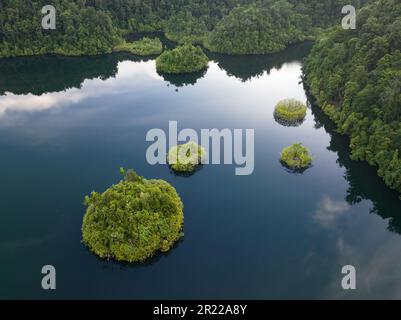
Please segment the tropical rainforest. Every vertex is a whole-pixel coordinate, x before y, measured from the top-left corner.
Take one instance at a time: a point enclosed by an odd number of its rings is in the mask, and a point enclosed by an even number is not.
[[[125,35],[131,33],[162,31],[168,39],[178,43],[200,45],[212,52],[230,54],[256,54],[278,52],[294,43],[313,38],[315,45],[305,64],[304,79],[308,90],[322,109],[336,124],[340,132],[349,136],[353,159],[366,161],[378,168],[378,173],[388,186],[401,192],[401,3],[397,0],[87,0],[53,0],[52,4],[57,8],[57,30],[43,30],[41,26],[41,8],[49,2],[45,0],[2,0],[0,4],[0,57],[6,57],[54,53],[65,55],[92,55],[111,52],[123,44]],[[356,30],[345,30],[340,27],[342,17],[341,8],[349,3],[358,9]]]
[[[306,82],[317,103],[323,110],[337,125],[339,132],[347,135],[351,138],[350,145],[352,152],[351,157],[355,160],[365,160],[371,164],[378,167],[378,173],[388,186],[401,192],[401,3],[396,0],[379,0],[361,9],[358,15],[358,27],[354,30],[345,30],[338,28],[331,29],[324,38],[317,42],[306,62],[305,69]]]
[[[41,23],[43,16],[40,8],[48,4],[48,0],[2,0],[0,4],[0,57],[54,53],[66,55],[91,55],[111,52],[114,47],[122,43],[124,34],[132,32],[163,31],[169,39],[182,43],[190,42],[204,45],[211,50],[216,52],[250,54],[255,53],[267,53],[282,50],[289,44],[313,37],[323,28],[340,22],[342,5],[351,3],[359,6],[365,0],[250,0],[96,0],[55,0],[51,3],[56,9],[56,30],[43,30]]]
[[[91,196],[86,196],[85,201],[87,208],[82,227],[83,241],[87,247],[101,258],[112,258],[119,261],[136,262],[141,262],[151,257],[158,251],[167,252],[177,240],[183,236],[182,230],[184,219],[182,201],[174,188],[164,180],[149,180],[137,175],[135,171],[120,169],[124,179],[102,193],[92,192]]]
[[[156,59],[156,67],[158,72],[164,73],[175,74],[179,74],[195,72],[203,70],[207,68],[208,64],[208,58],[203,52],[201,48],[194,46],[190,44],[186,44],[169,51],[166,51],[162,54]]]
[[[143,56],[158,55],[162,53],[163,47],[162,43],[158,37],[153,39],[145,37],[137,41],[131,42],[133,43],[124,42],[118,45],[114,48],[114,52],[126,52],[134,54],[134,55]]]

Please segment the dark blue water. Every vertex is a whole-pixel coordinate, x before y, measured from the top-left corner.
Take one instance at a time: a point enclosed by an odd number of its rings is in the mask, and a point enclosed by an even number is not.
[[[300,77],[303,58],[308,48],[304,45],[277,55],[253,57],[214,57],[207,72],[190,76],[164,78],[156,73],[154,60],[146,61],[123,55],[86,58],[48,57],[0,60],[0,262],[0,298],[122,298],[145,299],[202,298],[217,299],[242,298],[401,298],[401,203],[397,194],[387,189],[370,166],[349,160],[348,140],[335,133],[333,126],[314,105],[309,109],[306,121],[298,128],[283,127],[274,121],[273,108],[278,101],[286,98],[307,99]],[[185,237],[166,255],[160,254],[144,265],[130,265],[99,260],[81,244],[81,223],[84,212],[83,197],[93,190],[102,191],[119,181],[119,167],[133,168],[144,177],[165,179],[177,189],[185,206]],[[255,172],[249,176],[235,176],[235,165],[207,166],[189,178],[174,176],[166,166],[151,166],[146,162],[145,153],[150,143],[145,141],[146,132],[153,128],[168,129],[168,120],[176,120],[180,129],[255,129]],[[291,174],[280,165],[279,156],[281,148],[299,141],[312,150],[315,165],[302,174]],[[57,272],[57,290],[48,292],[41,289],[41,267],[48,264],[55,265]],[[357,291],[346,291],[341,288],[341,267],[350,264],[357,269]]]

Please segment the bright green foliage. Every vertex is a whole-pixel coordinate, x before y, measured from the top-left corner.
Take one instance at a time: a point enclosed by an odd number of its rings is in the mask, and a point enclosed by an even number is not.
[[[326,37],[317,43],[313,49],[305,65],[305,71],[306,81],[311,92],[324,112],[336,123],[339,131],[349,136],[352,153],[351,157],[355,160],[365,160],[378,167],[378,172],[388,186],[401,192],[401,22],[401,2],[394,0],[379,0],[361,9],[358,15],[356,30],[345,30],[336,28],[327,33]]]
[[[181,145],[175,146],[170,149],[168,153],[168,162],[171,168],[175,171],[179,172],[188,173],[192,172],[201,164],[203,160],[206,155],[205,149],[201,146],[192,141]]]
[[[286,1],[279,1],[269,6],[250,5],[238,7],[232,10],[229,15],[222,19],[211,33],[205,44],[207,48],[214,52],[233,54],[260,54],[271,53],[281,51],[291,44],[307,39],[312,32],[311,20],[308,16],[299,14],[294,11],[293,5]]]
[[[276,105],[274,113],[275,118],[281,123],[284,123],[290,125],[299,123],[303,121],[306,115],[307,108],[305,104],[300,101],[293,99],[287,99],[281,101]]]
[[[208,67],[208,58],[204,53],[201,48],[188,44],[176,48],[172,50],[166,51],[162,54],[156,59],[156,67],[158,72],[164,73],[177,74],[194,72],[203,70]]]
[[[281,50],[290,43],[299,41],[317,33],[315,28],[322,28],[339,22],[339,15],[344,4],[352,4],[358,6],[368,0],[186,0],[54,0],[50,2],[46,0],[1,0],[0,5],[0,57],[57,53],[65,55],[91,55],[111,52],[116,45],[122,42],[121,34],[152,31],[164,31],[168,38],[180,43],[204,43],[216,52],[237,53],[266,53]],[[57,30],[46,31],[41,28],[41,7],[51,3],[57,10]]]
[[[312,163],[312,158],[308,149],[301,144],[297,143],[283,149],[281,155],[281,162],[285,165],[291,169],[295,169],[296,170],[308,168]]]
[[[101,258],[115,259],[119,261],[136,262],[141,262],[151,257],[158,251],[167,252],[175,242],[183,236],[182,231],[184,218],[183,213],[183,205],[179,196],[174,188],[164,180],[148,180],[139,176],[133,171],[126,172],[122,169],[121,171],[124,175],[124,179],[101,194],[93,191],[90,196],[84,197],[87,208],[82,227],[83,241],[88,247],[92,251]]]
[[[126,52],[141,56],[159,55],[163,51],[163,47],[160,39],[156,38],[151,39],[145,37],[140,40],[130,43],[124,42],[116,46],[114,49],[115,52]]]

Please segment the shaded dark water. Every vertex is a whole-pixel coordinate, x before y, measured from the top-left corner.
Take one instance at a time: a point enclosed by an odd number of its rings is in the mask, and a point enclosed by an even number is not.
[[[300,45],[278,55],[250,57],[225,57],[214,55],[207,72],[186,77],[164,77],[156,74],[154,61],[139,59],[124,54],[85,58],[43,57],[0,60],[0,259],[1,263],[0,298],[245,298],[401,298],[401,203],[397,194],[387,189],[370,166],[349,160],[348,140],[335,133],[333,126],[317,108],[312,106],[304,123],[298,128],[283,127],[273,120],[273,107],[282,98],[307,99],[300,80],[302,59],[308,50],[308,45]],[[144,265],[127,265],[99,260],[82,245],[80,229],[84,212],[83,197],[93,190],[102,191],[118,180],[120,166],[134,169],[144,177],[165,179],[175,186],[185,205],[185,237],[168,255],[159,255]],[[207,166],[189,178],[174,176],[166,166],[152,166],[146,163],[145,153],[149,143],[144,140],[147,130],[154,128],[167,129],[169,120],[178,120],[179,129],[255,128],[255,170],[252,176],[236,176],[233,165]],[[310,148],[314,156],[314,166],[301,175],[290,174],[279,164],[279,154],[282,148],[295,142],[301,142]],[[57,290],[48,293],[41,289],[41,267],[48,263],[57,268]],[[351,292],[341,289],[341,267],[349,263],[357,268],[357,290]]]

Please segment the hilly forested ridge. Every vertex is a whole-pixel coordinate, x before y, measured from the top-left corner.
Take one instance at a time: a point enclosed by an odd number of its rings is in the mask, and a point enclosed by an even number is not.
[[[279,51],[292,43],[311,38],[321,29],[341,21],[341,9],[343,5],[351,3],[359,7],[366,0],[205,0],[55,0],[50,2],[57,9],[57,30],[43,30],[41,26],[42,15],[41,8],[50,3],[46,0],[2,0],[0,4],[0,57],[54,53],[68,55],[91,55],[110,52],[121,41],[124,33],[155,31],[163,31],[168,38],[177,42],[189,42],[203,44],[212,51],[233,54],[269,53]]]
[[[366,160],[370,164],[378,167],[378,173],[388,186],[401,192],[401,3],[397,0],[379,0],[363,8],[358,15],[358,26],[356,30],[345,30],[338,28],[331,29],[324,38],[317,42],[307,60],[305,67],[306,82],[320,107],[337,125],[339,132],[347,135],[351,138],[350,145],[352,152],[352,160]]]

